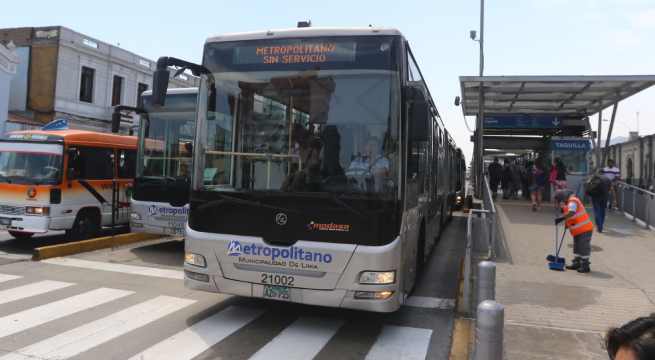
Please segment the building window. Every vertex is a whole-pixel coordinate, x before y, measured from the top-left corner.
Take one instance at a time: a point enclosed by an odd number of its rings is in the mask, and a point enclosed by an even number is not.
[[[143,104],[142,93],[148,90],[148,85],[143,83],[138,83],[137,96],[137,107],[142,108],[143,106]]]
[[[95,70],[91,68],[83,66],[81,72],[80,98],[80,101],[91,103],[93,102],[94,78],[95,76]]]
[[[122,94],[123,82],[123,78],[115,75],[113,78],[112,98],[111,105],[113,106],[120,105],[121,103]]]

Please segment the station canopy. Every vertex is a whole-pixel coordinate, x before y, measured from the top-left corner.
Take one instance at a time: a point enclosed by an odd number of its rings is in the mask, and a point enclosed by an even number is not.
[[[478,114],[480,85],[484,83],[484,113],[508,115],[513,114],[545,114],[562,117],[581,118],[594,114],[643,90],[655,84],[655,75],[627,75],[625,76],[465,76],[460,77],[462,110],[465,116],[474,116]]]

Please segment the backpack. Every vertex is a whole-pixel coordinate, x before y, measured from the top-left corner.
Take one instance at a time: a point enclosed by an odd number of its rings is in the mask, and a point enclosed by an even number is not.
[[[590,178],[587,181],[584,185],[585,191],[585,193],[591,196],[595,195],[601,190],[602,180],[599,175],[595,175]]]

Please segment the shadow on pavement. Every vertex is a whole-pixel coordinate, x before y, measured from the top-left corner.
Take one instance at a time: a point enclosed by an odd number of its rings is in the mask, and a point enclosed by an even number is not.
[[[176,266],[178,267],[183,265],[184,253],[184,241],[176,240],[172,240],[170,241],[134,248],[129,251],[145,263],[169,266]]]

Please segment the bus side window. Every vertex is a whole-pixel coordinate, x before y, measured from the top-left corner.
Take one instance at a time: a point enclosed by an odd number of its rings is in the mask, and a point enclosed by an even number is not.
[[[113,179],[113,149],[101,148],[80,147],[78,151],[78,159],[77,164],[74,170],[78,175],[77,177],[81,179],[92,180],[102,180]]]
[[[122,149],[118,151],[119,156],[118,178],[127,179],[131,179],[135,177],[136,157],[136,152],[133,150],[128,150]]]

